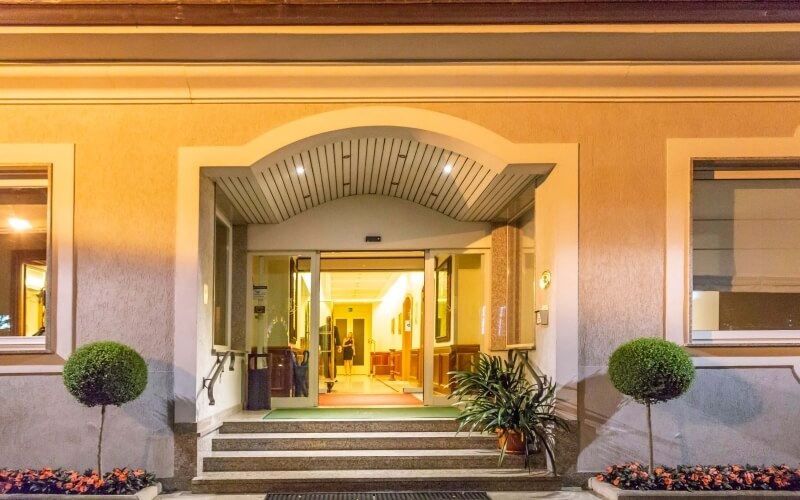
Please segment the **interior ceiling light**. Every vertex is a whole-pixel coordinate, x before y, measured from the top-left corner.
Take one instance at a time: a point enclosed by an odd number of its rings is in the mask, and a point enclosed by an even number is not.
[[[452,169],[453,168],[451,164],[446,164],[443,169],[444,173],[447,174],[451,173]]]
[[[297,167],[296,165],[296,172],[299,176],[300,175],[304,174],[304,168],[302,165],[298,165]]]
[[[23,231],[33,228],[30,222],[26,220],[15,217],[8,218],[8,223],[11,228],[17,231]]]

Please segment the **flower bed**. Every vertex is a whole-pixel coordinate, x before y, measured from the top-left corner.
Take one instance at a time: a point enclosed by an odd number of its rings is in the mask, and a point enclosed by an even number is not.
[[[157,485],[154,474],[142,470],[116,469],[101,476],[94,471],[88,470],[83,474],[70,470],[45,468],[40,470],[26,469],[22,470],[0,469],[0,494],[45,494],[124,495],[132,495],[146,488]]]
[[[800,491],[800,468],[792,469],[785,465],[769,467],[731,465],[717,466],[679,466],[675,468],[656,467],[651,476],[644,467],[637,463],[630,463],[607,467],[606,472],[597,476],[595,480],[607,483],[624,490],[640,490],[651,491],[655,490],[676,491]]]

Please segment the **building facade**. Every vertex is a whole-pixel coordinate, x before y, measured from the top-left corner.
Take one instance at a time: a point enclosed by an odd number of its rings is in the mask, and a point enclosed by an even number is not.
[[[7,219],[33,217],[32,237],[11,226],[4,228],[7,326],[0,345],[0,427],[5,438],[2,467],[92,466],[99,418],[73,401],[61,383],[60,367],[75,347],[96,340],[119,340],[137,349],[149,363],[149,387],[138,401],[109,411],[105,463],[145,467],[181,487],[197,473],[197,435],[243,407],[246,394],[242,356],[220,377],[212,406],[203,381],[213,373],[218,352],[264,346],[263,331],[296,350],[310,349],[311,367],[321,364],[317,335],[335,306],[325,306],[325,259],[336,255],[418,257],[411,307],[386,313],[385,330],[409,329],[418,358],[401,369],[416,374],[425,405],[448,404],[437,389],[437,348],[457,352],[459,341],[499,355],[512,345],[528,350],[533,361],[559,384],[560,411],[577,424],[565,465],[574,473],[602,471],[606,464],[646,457],[645,414],[615,391],[605,375],[609,354],[622,342],[647,335],[684,344],[699,372],[687,396],[654,408],[657,460],[666,463],[797,463],[800,442],[791,424],[800,410],[800,221],[800,76],[798,12],[775,1],[776,23],[753,23],[758,14],[741,1],[721,23],[697,25],[686,16],[674,24],[655,24],[634,8],[600,24],[546,24],[534,22],[532,10],[519,13],[522,24],[510,24],[514,6],[494,21],[387,23],[307,23],[238,21],[221,9],[219,23],[190,18],[170,24],[150,6],[140,12],[151,26],[131,26],[135,6],[97,6],[96,27],[86,3],[39,12],[14,3],[0,40],[0,179]],[[257,266],[280,257],[304,274],[307,312],[292,304],[285,341],[255,313],[261,297]],[[456,292],[443,314],[437,311],[438,273],[450,257],[447,279]],[[324,392],[314,377],[309,396],[276,404],[315,406]],[[68,25],[67,7],[85,20]],[[229,275],[217,276],[225,261]]]

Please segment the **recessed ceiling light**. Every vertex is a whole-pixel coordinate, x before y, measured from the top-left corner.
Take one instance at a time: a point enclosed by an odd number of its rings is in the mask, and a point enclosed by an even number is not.
[[[32,228],[31,223],[27,220],[14,217],[8,218],[8,223],[11,228],[17,231],[22,231],[27,230]]]
[[[297,167],[296,165],[296,172],[299,176],[300,175],[304,174],[304,168],[302,165],[298,165]]]
[[[443,169],[443,170],[445,174],[449,174],[452,170],[452,168],[453,168],[451,164],[446,164]]]

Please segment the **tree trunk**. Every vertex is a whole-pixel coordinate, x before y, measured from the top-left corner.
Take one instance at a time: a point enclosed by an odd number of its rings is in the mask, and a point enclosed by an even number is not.
[[[654,457],[653,436],[652,427],[651,404],[646,404],[647,410],[648,429],[649,443],[649,452],[648,473],[652,476]]]
[[[101,419],[99,436],[97,456],[97,461],[98,467],[97,472],[100,477],[102,477],[102,463],[101,461],[102,443],[105,417],[106,405],[101,405]]]

